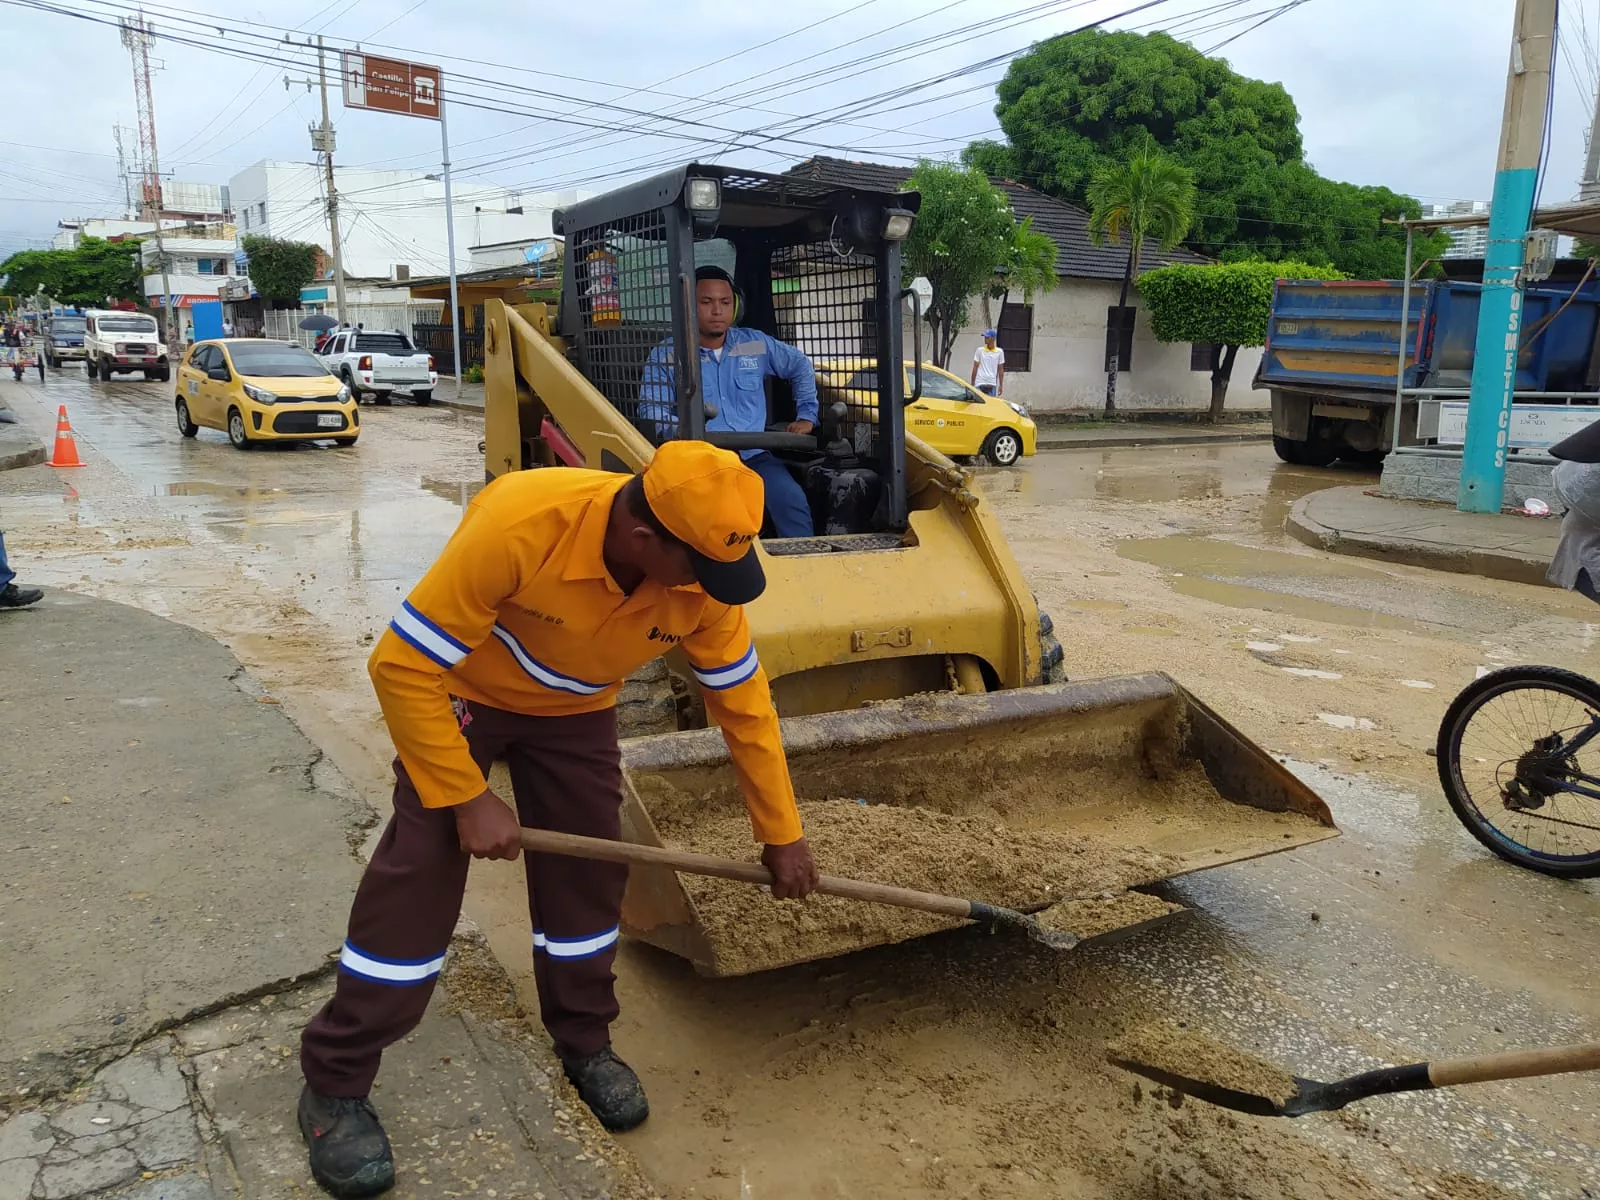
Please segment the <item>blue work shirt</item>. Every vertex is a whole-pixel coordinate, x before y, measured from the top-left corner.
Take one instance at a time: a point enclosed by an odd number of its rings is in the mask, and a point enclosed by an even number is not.
[[[791,385],[797,418],[816,424],[819,410],[813,365],[805,353],[758,330],[729,327],[720,354],[703,346],[699,348],[703,400],[717,407],[717,416],[705,422],[707,431],[764,432],[767,426],[767,407],[764,382],[767,377],[783,378]],[[669,337],[652,351],[643,370],[640,393],[640,416],[656,421],[659,434],[670,437],[677,429],[677,403],[673,383],[673,340]],[[741,455],[747,458],[762,451],[746,450]]]

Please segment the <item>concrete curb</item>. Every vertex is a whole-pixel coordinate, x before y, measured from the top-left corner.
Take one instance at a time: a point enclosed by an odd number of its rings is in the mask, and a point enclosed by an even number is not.
[[[0,427],[0,471],[43,464],[47,457],[44,445],[31,435],[23,432],[18,426]]]
[[[1071,450],[1094,448],[1142,447],[1172,445],[1256,443],[1271,441],[1271,433],[1216,433],[1210,434],[1149,435],[1144,436],[1130,435],[1102,438],[1070,437],[1045,439],[1042,435],[1038,442],[1038,451]]]
[[[1467,547],[1451,548],[1378,532],[1340,530],[1324,525],[1309,514],[1309,508],[1319,493],[1313,492],[1295,501],[1286,520],[1286,532],[1303,543],[1328,552],[1534,585],[1550,586],[1545,578],[1548,561],[1491,549]]]

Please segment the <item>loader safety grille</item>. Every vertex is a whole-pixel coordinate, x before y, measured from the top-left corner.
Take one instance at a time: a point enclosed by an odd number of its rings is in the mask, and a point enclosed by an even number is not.
[[[905,536],[897,533],[866,533],[862,534],[829,535],[806,538],[772,539],[762,538],[761,547],[770,555],[781,556],[892,550],[907,548]]]
[[[871,455],[879,414],[877,371],[880,341],[877,308],[878,268],[874,256],[857,252],[843,242],[845,235],[838,229],[830,240],[775,249],[771,259],[776,336],[806,352],[819,372],[819,384],[831,378],[843,383],[854,375],[862,386],[846,388],[843,395],[825,387],[818,390],[822,405],[842,398],[850,409],[851,429],[848,435],[858,453]]]
[[[669,339],[673,322],[667,212],[659,209],[579,231],[573,239],[570,255],[575,280],[584,374],[619,412],[651,436],[653,423],[641,414],[641,386],[648,358]],[[660,365],[652,368],[651,392],[673,403],[677,393],[671,352],[660,355]]]

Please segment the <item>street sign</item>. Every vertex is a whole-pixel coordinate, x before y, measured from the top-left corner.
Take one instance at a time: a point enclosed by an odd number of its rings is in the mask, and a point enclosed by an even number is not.
[[[350,51],[342,54],[343,97],[345,106],[438,120],[440,116],[441,73],[437,67]]]

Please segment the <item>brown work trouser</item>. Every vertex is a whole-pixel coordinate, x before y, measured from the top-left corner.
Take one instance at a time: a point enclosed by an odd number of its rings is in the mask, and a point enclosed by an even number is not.
[[[470,858],[460,850],[453,810],[424,808],[402,764],[396,759],[393,815],[361,880],[351,913],[334,995],[303,1031],[301,1054],[303,1074],[314,1091],[337,1098],[369,1093],[384,1049],[413,1030],[424,1013],[460,911]],[[544,854],[525,854],[535,976],[543,1021],[563,1058],[583,1057],[607,1044],[609,1023],[617,1016],[613,969],[626,866]],[[606,838],[620,835],[621,772],[614,709],[563,717],[534,717],[468,702],[462,724],[475,762],[486,772],[495,759],[507,760],[522,825]]]

